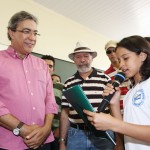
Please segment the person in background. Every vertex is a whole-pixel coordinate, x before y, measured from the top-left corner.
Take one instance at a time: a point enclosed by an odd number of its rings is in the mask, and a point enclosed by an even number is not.
[[[107,42],[105,46],[106,55],[107,55],[111,63],[110,67],[105,71],[103,72],[109,75],[111,77],[112,81],[114,80],[115,76],[118,72],[120,72],[119,66],[119,62],[117,57],[116,54],[115,50],[117,45],[117,42],[112,40],[111,40]],[[130,83],[129,80],[127,80],[123,82],[120,86],[121,91],[120,104],[120,108],[123,116],[123,99],[126,94],[128,91]],[[122,135],[116,133],[116,141],[117,145],[115,146],[114,150],[123,150],[124,148],[123,139]]]
[[[49,55],[44,55],[40,58],[43,59],[45,61],[48,66],[50,74],[51,76],[54,72],[55,68],[55,60],[53,56]]]
[[[149,150],[150,148],[150,91],[149,93],[150,85],[150,46],[148,42],[143,37],[139,36],[131,36],[121,40],[117,45],[116,50],[116,54],[119,61],[120,69],[125,73],[126,77],[130,79],[132,83],[132,88],[128,92],[124,99],[124,110],[123,121],[122,116],[120,112],[119,102],[120,98],[120,89],[116,87],[116,93],[111,84],[108,84],[105,89],[103,95],[105,96],[110,94],[115,93],[110,102],[110,106],[113,114],[113,116],[107,115],[109,114],[99,113],[99,114],[84,110],[84,112],[88,115],[88,119],[91,123],[93,125],[99,130],[107,130],[109,129],[119,133],[124,134],[125,146],[125,150]]]
[[[54,139],[52,131],[51,133],[51,128],[53,117],[57,112],[57,105],[55,101],[53,90],[53,85],[50,78],[48,68],[44,61],[37,57],[31,55],[32,50],[36,44],[37,38],[39,34],[37,28],[37,18],[33,15],[25,11],[20,11],[12,16],[9,21],[8,26],[8,38],[11,42],[10,46],[6,50],[0,51],[0,149],[9,149],[15,150],[32,149],[45,150],[50,149],[50,144]]]
[[[56,103],[57,103],[59,107],[58,112],[58,114],[55,114],[54,117],[52,124],[52,129],[55,139],[52,143],[51,141],[51,149],[54,150],[59,150],[59,141],[58,143],[59,137],[59,124],[60,118],[61,106],[61,102],[62,94],[63,84],[61,82],[61,77],[58,75],[54,74],[55,66],[55,60],[53,56],[49,55],[43,55],[41,58],[45,61],[49,68],[49,70],[53,83],[53,89],[56,101]]]
[[[59,107],[58,114],[54,116],[53,122],[52,124],[52,128],[54,135],[55,139],[54,142],[51,143],[52,147],[50,147],[54,150],[59,150],[59,135],[60,137],[59,133],[60,119],[61,109],[62,93],[62,92],[64,85],[65,84],[61,83],[61,78],[60,76],[56,74],[52,74],[53,88],[55,96],[56,101]]]
[[[60,76],[56,74],[52,74],[52,77],[51,75],[53,83],[61,83],[61,77]]]
[[[105,46],[106,55],[107,55],[111,63],[110,67],[105,71],[103,72],[107,74],[111,77],[112,81],[113,81],[116,74],[121,71],[119,68],[119,63],[118,59],[116,55],[115,48],[116,50],[117,43],[116,41],[112,41],[112,40],[108,42],[107,43]],[[120,86],[121,92],[120,107],[123,115],[123,99],[126,94],[128,91],[130,84],[129,80],[124,81]]]
[[[95,68],[91,67],[93,59],[97,56],[97,52],[92,50],[83,42],[77,42],[76,47],[73,53],[69,54],[69,58],[75,62],[77,68],[77,72],[75,74],[68,78],[64,85],[64,90],[65,90],[72,87],[76,85],[80,85],[89,100],[89,101],[96,112],[99,105],[103,98],[102,96],[102,92],[104,89],[106,84],[110,81],[110,77],[102,72],[95,69]],[[112,150],[114,149],[114,145],[110,140],[105,137],[101,136],[102,137],[96,137],[93,132],[90,131],[81,118],[74,109],[64,96],[62,98],[62,107],[60,123],[60,140],[59,138],[60,146],[60,150],[81,150],[85,149],[100,150]],[[114,134],[110,130],[110,137],[111,135],[113,139],[114,138]]]

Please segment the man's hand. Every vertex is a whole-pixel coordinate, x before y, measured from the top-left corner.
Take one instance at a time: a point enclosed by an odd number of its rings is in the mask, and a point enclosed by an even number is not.
[[[34,130],[40,126],[36,125],[28,125],[24,124],[21,129],[20,131],[20,135],[22,138],[26,138],[26,136],[32,132]]]
[[[48,129],[44,127],[38,127],[36,128],[30,133],[25,137],[24,141],[26,145],[30,148],[36,149],[37,148],[42,145],[49,135],[50,133],[50,128]]]

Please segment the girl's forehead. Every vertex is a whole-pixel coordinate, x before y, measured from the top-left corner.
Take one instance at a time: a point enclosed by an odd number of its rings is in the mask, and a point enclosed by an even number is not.
[[[116,50],[116,53],[120,54],[118,53],[124,53],[131,52],[131,51],[127,49],[122,47],[118,47]]]
[[[116,55],[118,58],[121,57],[129,55],[131,53],[135,53],[133,52],[132,52],[125,48],[119,47],[118,49],[117,47],[116,54]]]

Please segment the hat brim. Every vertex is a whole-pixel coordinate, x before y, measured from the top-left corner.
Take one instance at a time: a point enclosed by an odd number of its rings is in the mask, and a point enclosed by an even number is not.
[[[74,54],[78,53],[82,53],[80,52],[85,53],[90,53],[94,59],[97,55],[97,52],[96,51],[86,50],[88,49],[84,50],[76,51],[74,52],[69,54],[68,57],[72,60],[74,60]]]

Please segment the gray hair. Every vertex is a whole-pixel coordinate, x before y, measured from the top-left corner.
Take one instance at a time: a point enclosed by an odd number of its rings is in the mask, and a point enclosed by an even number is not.
[[[25,11],[21,11],[19,12],[14,14],[10,19],[8,23],[8,27],[7,28],[13,31],[15,31],[17,28],[19,23],[25,20],[29,20],[27,19],[33,20],[37,25],[38,23],[38,19],[33,15]],[[11,42],[11,38],[8,32],[7,33],[8,38]]]

